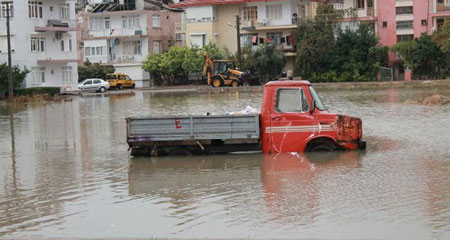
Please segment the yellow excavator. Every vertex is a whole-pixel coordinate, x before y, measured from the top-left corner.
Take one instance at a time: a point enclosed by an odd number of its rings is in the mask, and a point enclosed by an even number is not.
[[[230,60],[211,60],[207,53],[205,51],[204,56],[205,58],[203,70],[203,77],[206,77],[208,85],[212,85],[214,87],[229,86],[236,87],[240,86],[244,84],[244,77],[245,73],[242,72],[235,69],[234,62]]]

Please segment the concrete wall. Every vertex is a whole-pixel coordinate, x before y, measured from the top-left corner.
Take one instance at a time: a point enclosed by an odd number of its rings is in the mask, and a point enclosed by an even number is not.
[[[150,78],[149,73],[143,70],[142,69],[142,64],[140,63],[131,63],[127,64],[114,64],[115,72],[119,73],[123,73],[129,75],[131,79],[135,80],[136,86],[137,87],[139,88],[144,87],[149,87],[150,85]]]
[[[423,1],[419,1],[415,0],[413,5],[414,21],[413,25],[414,27],[414,37],[418,37],[424,32],[428,32],[428,26],[432,24],[432,22],[428,23],[429,5],[429,1],[421,0]],[[428,24],[424,25],[422,25],[422,20],[426,20]]]
[[[397,41],[396,32],[396,1],[388,0],[378,0],[378,10],[377,8],[378,16],[378,20],[377,24],[378,34],[380,38],[380,43],[385,46],[391,46],[395,45]],[[387,27],[383,27],[383,21],[387,21]]]
[[[222,48],[226,47],[233,53],[237,51],[237,34],[235,25],[236,23],[236,15],[239,15],[241,5],[224,5],[219,7],[218,8],[218,16],[219,20],[216,24],[215,32],[218,33],[217,38],[217,42],[218,46]]]

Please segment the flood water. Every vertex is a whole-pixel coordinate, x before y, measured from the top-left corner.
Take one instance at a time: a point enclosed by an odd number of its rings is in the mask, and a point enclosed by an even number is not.
[[[319,92],[330,111],[362,117],[367,150],[327,154],[283,154],[275,155],[247,154],[185,157],[131,157],[127,151],[125,117],[132,116],[219,113],[242,110],[248,105],[260,108],[261,92],[240,93],[234,92],[212,93],[154,93],[137,91],[131,94],[122,94],[74,97],[72,101],[22,106],[8,109],[4,103],[0,107],[0,238],[245,238],[384,239],[450,239],[450,105],[430,106],[405,104],[405,100],[418,100],[436,93],[450,96],[450,89],[403,89],[358,90],[323,90]]]

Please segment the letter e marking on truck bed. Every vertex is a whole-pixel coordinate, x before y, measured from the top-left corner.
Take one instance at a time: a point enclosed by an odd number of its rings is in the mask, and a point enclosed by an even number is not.
[[[183,127],[179,125],[181,124],[179,123],[181,123],[179,119],[177,118],[174,119],[176,129],[179,129]]]

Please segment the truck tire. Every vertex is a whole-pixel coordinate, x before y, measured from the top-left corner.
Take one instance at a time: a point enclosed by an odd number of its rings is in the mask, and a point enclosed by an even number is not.
[[[131,89],[134,89],[135,88],[135,84],[132,84],[131,87]]]
[[[148,148],[146,147],[140,147],[138,148],[132,148],[131,151],[131,156],[143,156],[150,155],[150,152]]]
[[[213,77],[211,82],[212,86],[217,88],[218,87],[224,86],[223,85],[223,81],[220,77],[214,76],[216,77]]]
[[[232,81],[231,86],[234,87],[238,87],[240,85],[238,81]]]
[[[331,145],[326,143],[322,143],[324,144],[317,145],[313,147],[308,151],[310,152],[331,152],[335,150],[334,146]]]
[[[118,86],[117,84],[117,88],[120,90],[123,90],[123,86],[120,84]]]

